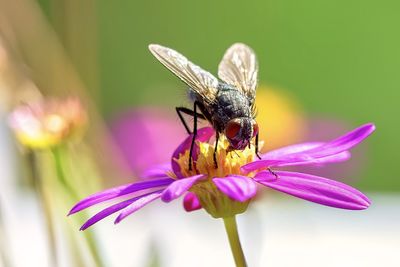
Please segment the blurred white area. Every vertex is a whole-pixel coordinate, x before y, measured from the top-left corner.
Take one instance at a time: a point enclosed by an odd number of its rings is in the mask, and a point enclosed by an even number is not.
[[[251,204],[251,208],[243,215],[238,216],[239,229],[249,266],[272,266],[276,267],[297,266],[322,266],[326,267],[335,266],[374,266],[400,267],[400,194],[392,195],[372,193],[368,194],[374,204],[366,211],[346,211],[321,206],[269,191],[268,195],[262,199]],[[213,219],[203,211],[187,213],[182,209],[181,200],[168,204],[156,201],[128,218],[115,227],[113,223],[114,216],[101,221],[89,230],[98,232],[104,256],[109,267],[136,267],[148,266],[150,255],[158,255],[160,266],[165,267],[196,266],[234,266],[222,221]],[[49,266],[46,247],[46,238],[39,206],[31,194],[17,187],[17,175],[21,175],[16,169],[14,146],[12,137],[6,127],[3,115],[0,127],[0,205],[4,216],[6,236],[0,235],[1,243],[6,245],[7,253],[11,267],[44,267]],[[62,266],[70,266],[66,253],[61,252]],[[69,220],[65,217],[59,220]]]

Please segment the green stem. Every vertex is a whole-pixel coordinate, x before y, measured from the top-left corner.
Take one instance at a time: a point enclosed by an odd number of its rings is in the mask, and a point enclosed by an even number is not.
[[[57,176],[60,182],[66,190],[70,198],[75,202],[79,200],[79,196],[70,184],[66,178],[63,165],[63,152],[62,147],[54,147],[52,150]],[[86,231],[84,234],[86,243],[89,250],[97,267],[103,267],[104,265],[98,250],[95,239],[91,231]]]
[[[62,147],[55,147],[50,151],[52,151],[54,160],[55,168],[58,179],[62,185],[66,188],[66,190],[72,199],[73,201],[77,201],[80,199],[75,191],[71,186],[66,178],[63,167],[63,163],[62,154],[63,154]]]
[[[44,213],[45,221],[46,222],[49,246],[50,254],[51,266],[58,266],[56,239],[56,236],[54,226],[54,222],[52,216],[51,205],[50,199],[45,189],[45,186],[39,174],[36,155],[34,151],[30,151],[28,154],[28,162],[32,180],[35,189]]]
[[[100,255],[99,254],[97,245],[94,236],[91,231],[87,231],[83,234],[85,234],[85,238],[89,249],[92,255],[97,267],[101,267],[105,266]]]
[[[72,245],[71,248],[71,255],[73,255],[72,261],[74,262],[73,266],[80,267],[86,266],[83,258],[82,257],[82,252],[79,246],[75,245]],[[77,240],[76,229],[77,228],[67,227],[66,227],[68,232],[67,233],[68,241],[72,244],[77,244],[80,242]]]
[[[223,218],[224,223],[225,227],[228,237],[231,249],[234,259],[235,263],[237,267],[245,267],[247,266],[244,254],[241,246],[237,228],[236,219],[234,216],[233,217],[229,217]]]

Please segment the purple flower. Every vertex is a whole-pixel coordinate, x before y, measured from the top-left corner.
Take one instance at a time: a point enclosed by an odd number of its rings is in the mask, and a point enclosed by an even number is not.
[[[359,191],[343,183],[313,175],[295,172],[275,170],[280,167],[291,166],[325,164],[344,161],[350,158],[349,150],[358,144],[371,134],[375,129],[374,124],[366,124],[338,138],[326,143],[316,142],[304,143],[285,147],[271,151],[262,155],[260,160],[255,157],[253,146],[242,151],[226,152],[228,142],[224,139],[219,143],[216,156],[219,168],[215,170],[213,160],[214,144],[208,143],[215,131],[209,127],[200,129],[198,133],[194,156],[194,170],[188,171],[189,149],[192,136],[187,137],[174,152],[170,164],[159,165],[148,170],[145,175],[148,180],[109,189],[87,197],[75,205],[69,213],[72,214],[97,204],[110,200],[124,197],[124,201],[111,205],[90,218],[80,229],[83,230],[113,213],[120,212],[115,221],[117,223],[149,203],[159,198],[165,202],[169,202],[184,195],[184,206],[187,211],[203,208],[215,218],[226,218],[245,211],[251,199],[255,196],[258,184],[316,203],[337,208],[356,210],[366,209],[370,204],[368,198]],[[273,172],[268,168],[274,168]]]

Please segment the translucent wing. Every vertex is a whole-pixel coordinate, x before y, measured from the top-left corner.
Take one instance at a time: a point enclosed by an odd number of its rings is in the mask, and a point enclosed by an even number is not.
[[[236,43],[231,46],[225,53],[222,60],[219,65],[218,72],[219,78],[229,84],[233,85],[243,92],[250,100],[252,102],[254,101],[255,97],[258,75],[258,65],[255,53],[251,48],[244,44],[240,43]]]
[[[178,77],[205,100],[205,101],[210,102],[214,101],[217,93],[218,83],[218,79],[208,72],[202,69],[198,66],[189,61],[188,59],[179,53],[172,49],[155,44],[149,45],[149,49],[154,56],[167,68]]]

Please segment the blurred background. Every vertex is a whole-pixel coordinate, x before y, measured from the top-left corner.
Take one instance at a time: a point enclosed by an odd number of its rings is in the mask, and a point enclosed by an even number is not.
[[[378,130],[354,151],[351,161],[322,169],[304,170],[343,181],[364,191],[372,197],[373,205],[367,211],[351,213],[329,209],[273,193],[256,203],[251,211],[240,217],[251,266],[375,266],[400,266],[399,250],[400,178],[397,171],[398,152],[400,148],[399,129],[400,70],[399,2],[391,0],[375,1],[317,1],[313,0],[297,1],[150,1],[0,0],[0,79],[1,151],[0,208],[3,226],[0,235],[4,266],[53,266],[48,254],[40,206],[25,176],[27,152],[18,145],[7,123],[9,114],[19,104],[48,97],[78,96],[83,102],[89,116],[89,125],[80,143],[68,146],[69,177],[74,176],[74,186],[82,190],[76,195],[83,197],[95,191],[137,179],[149,163],[161,163],[168,159],[172,150],[186,134],[174,112],[175,106],[188,105],[185,86],[154,59],[146,47],[151,43],[158,43],[175,49],[211,73],[215,73],[225,50],[236,41],[246,43],[256,51],[260,68],[257,101],[264,150],[304,141],[327,141],[369,121],[376,124]],[[228,266],[233,265],[221,225],[203,212],[185,214],[178,203],[168,207],[158,202],[115,228],[109,219],[92,228],[106,266],[182,266],[199,253],[212,255],[189,266]],[[62,243],[58,248],[62,266],[90,266],[70,261]],[[52,207],[60,212],[56,220],[63,221],[68,209],[77,199],[70,198],[64,208]],[[39,161],[46,166],[49,156],[41,150]],[[67,231],[77,231],[79,227],[67,230],[57,229],[68,240]],[[184,247],[188,242],[196,247]],[[329,257],[331,262],[320,262]],[[263,232],[259,236],[254,231]]]

